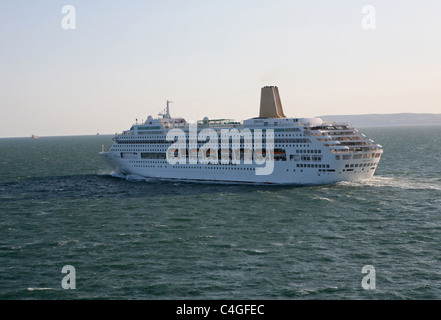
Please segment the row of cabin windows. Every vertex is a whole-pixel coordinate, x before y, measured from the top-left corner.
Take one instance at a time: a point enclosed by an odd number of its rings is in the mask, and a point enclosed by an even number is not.
[[[137,144],[135,145],[144,144],[150,145],[153,144],[158,144],[169,145],[179,140],[176,136],[175,139],[170,141],[158,140],[116,140],[117,144]],[[305,143],[310,143],[310,140],[301,138],[295,139],[279,139],[275,138],[273,143],[288,143],[292,144]],[[208,137],[206,140],[199,140],[197,141],[199,144],[204,143],[209,141]],[[239,143],[242,144],[244,143],[244,139],[239,139]],[[262,139],[262,143],[266,143],[265,142],[266,139]],[[215,143],[221,142],[222,144],[222,140],[217,140],[219,141]],[[188,139],[186,139],[186,143],[188,143]],[[234,142],[234,139],[230,140]],[[251,142],[250,143],[246,143],[246,144],[250,144]]]
[[[346,168],[361,167],[374,166],[377,164],[373,163],[366,163],[362,164],[346,164],[345,167]]]
[[[301,163],[296,165],[297,168],[330,168],[330,165],[328,164],[303,164]]]

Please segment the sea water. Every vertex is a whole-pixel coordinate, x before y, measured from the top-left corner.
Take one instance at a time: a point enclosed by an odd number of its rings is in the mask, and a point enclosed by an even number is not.
[[[116,178],[98,154],[103,145],[107,151],[112,144],[111,135],[0,139],[0,299],[441,299],[441,126],[422,127],[366,128],[360,130],[385,148],[374,178],[370,180],[309,187],[208,184]],[[75,269],[74,273],[62,272],[67,265]]]

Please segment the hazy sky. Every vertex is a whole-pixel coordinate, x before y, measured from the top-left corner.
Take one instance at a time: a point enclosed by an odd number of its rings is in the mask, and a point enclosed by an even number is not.
[[[392,113],[411,112],[441,113],[441,0],[415,0],[411,1],[305,0],[201,0],[109,1],[51,0],[1,0],[0,6],[0,137],[113,133],[128,129],[135,120],[157,115],[165,106],[166,100],[172,100],[171,114],[191,120],[210,118],[230,118],[241,120],[258,116],[261,86],[278,85],[286,116],[307,117],[332,114]],[[362,28],[362,8],[368,4],[375,8],[375,30]],[[76,29],[63,29],[62,20],[68,15],[61,10],[66,4],[75,7]]]

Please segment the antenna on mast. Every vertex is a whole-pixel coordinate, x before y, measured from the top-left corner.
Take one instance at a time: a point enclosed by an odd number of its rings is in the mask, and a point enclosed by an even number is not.
[[[165,118],[171,119],[169,118],[171,118],[169,110],[169,103],[173,103],[173,101],[166,100],[168,101],[166,101],[167,103],[166,107],[166,111]]]

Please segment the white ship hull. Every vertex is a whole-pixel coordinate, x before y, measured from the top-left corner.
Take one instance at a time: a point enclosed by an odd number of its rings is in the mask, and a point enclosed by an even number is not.
[[[323,171],[328,169],[308,168],[299,169],[289,164],[276,164],[273,173],[269,175],[255,175],[255,168],[251,168],[247,165],[243,164],[228,168],[223,165],[171,165],[164,161],[156,161],[146,167],[134,164],[132,160],[122,159],[118,157],[114,157],[109,153],[99,153],[103,158],[112,168],[117,175],[134,175],[146,178],[153,179],[176,180],[198,182],[244,183],[267,184],[282,184],[313,185],[330,184],[342,181],[352,181],[370,179],[374,174],[378,162],[351,162],[350,164],[359,164],[358,169],[353,171],[346,171],[344,162],[338,165],[334,165],[332,171]]]

